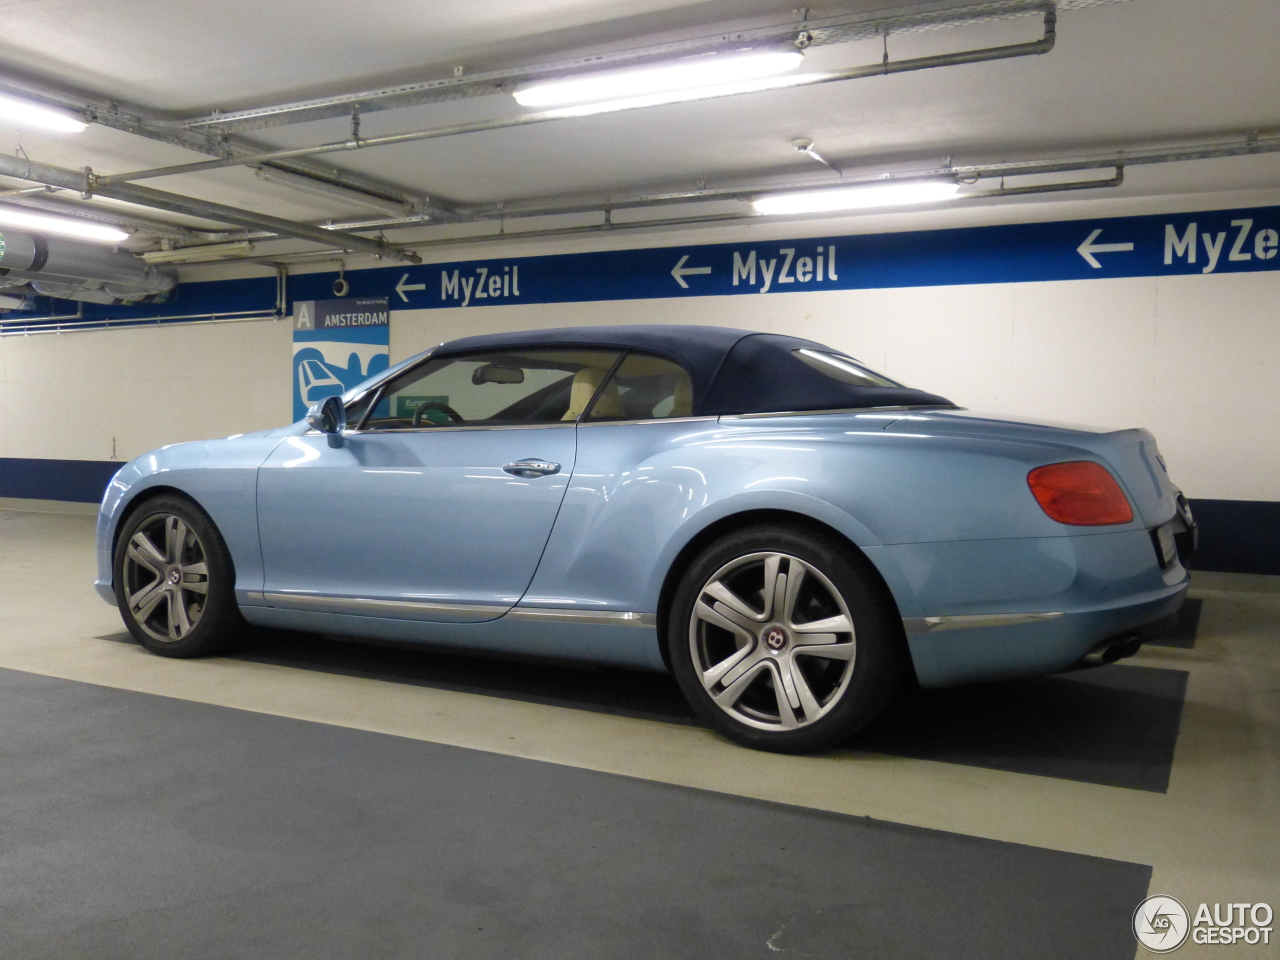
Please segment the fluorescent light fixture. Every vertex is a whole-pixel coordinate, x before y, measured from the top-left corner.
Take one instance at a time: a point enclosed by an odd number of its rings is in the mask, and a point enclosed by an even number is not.
[[[0,121],[10,121],[20,126],[30,126],[62,132],[82,132],[88,125],[68,113],[27,101],[0,94]]]
[[[301,192],[334,200],[344,204],[384,212],[392,216],[404,216],[410,212],[406,205],[390,199],[378,197],[313,178],[291,173],[266,166],[256,168],[255,174],[257,178],[266,182],[279,184]]]
[[[959,184],[945,181],[918,181],[887,184],[862,185],[780,194],[762,197],[752,202],[755,212],[766,215],[816,213],[941,202],[955,197],[959,190]]]
[[[115,227],[90,221],[21,211],[8,207],[0,207],[0,227],[8,226],[39,233],[103,243],[117,243],[129,239],[129,234]]]
[[[141,252],[140,257],[148,263],[184,263],[211,262],[252,252],[254,245],[249,241],[234,241],[223,243],[198,245],[167,250]]]
[[[538,81],[519,87],[514,94],[516,101],[526,107],[553,107],[610,101],[653,98],[655,104],[695,98],[709,88],[717,88],[775,77],[793,70],[803,62],[803,54],[798,50],[768,49],[742,53],[706,54],[645,66],[619,70],[603,71],[556,80]]]

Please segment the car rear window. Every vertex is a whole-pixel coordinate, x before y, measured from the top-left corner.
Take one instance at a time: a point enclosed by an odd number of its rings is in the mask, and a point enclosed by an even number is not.
[[[831,352],[803,348],[792,351],[794,355],[809,366],[830,378],[849,385],[872,387],[902,387],[903,385],[869,369],[851,357]]]

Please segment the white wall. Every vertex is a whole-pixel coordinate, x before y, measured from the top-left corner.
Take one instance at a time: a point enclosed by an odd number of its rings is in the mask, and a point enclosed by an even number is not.
[[[459,308],[392,312],[391,357],[393,362],[443,340],[479,333],[564,325],[657,322],[717,324],[792,334],[829,343],[911,385],[934,391],[975,409],[1119,427],[1144,426],[1156,433],[1175,480],[1194,498],[1280,500],[1280,272],[611,302]],[[107,460],[115,436],[122,461],[161,444],[270,427],[290,420],[291,331],[286,323],[260,322],[0,338],[0,385],[3,389],[0,456]]]
[[[163,444],[278,426],[291,420],[292,329],[288,321],[169,326],[0,338],[0,457],[110,460],[113,437],[122,462]]]

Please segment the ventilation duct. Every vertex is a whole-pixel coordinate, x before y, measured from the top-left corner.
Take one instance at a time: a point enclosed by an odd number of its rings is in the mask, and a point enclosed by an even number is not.
[[[0,230],[0,283],[13,291],[21,283],[28,283],[36,292],[53,297],[105,304],[122,304],[143,302],[164,302],[177,284],[177,273],[171,269],[149,265],[130,253],[118,252],[96,245],[11,230]]]

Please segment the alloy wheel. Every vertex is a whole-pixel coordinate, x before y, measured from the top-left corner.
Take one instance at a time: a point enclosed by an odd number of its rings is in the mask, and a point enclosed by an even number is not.
[[[695,672],[714,703],[734,719],[755,728],[772,731],[793,730],[810,725],[830,712],[848,689],[853,673],[856,651],[853,621],[843,596],[820,570],[800,558],[785,553],[765,552],[738,557],[720,569],[701,587],[689,622],[689,640]]]
[[[209,587],[208,566],[203,544],[188,523],[176,515],[161,513],[147,519],[132,534],[125,553],[123,569],[128,611],[140,628],[153,638],[163,642],[181,641],[196,627],[206,606]]]

